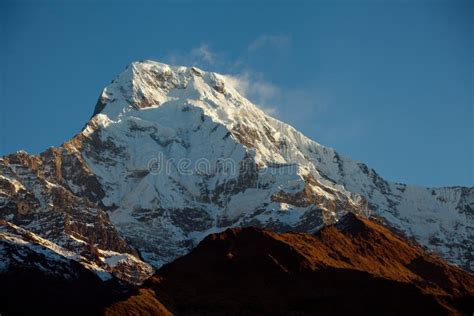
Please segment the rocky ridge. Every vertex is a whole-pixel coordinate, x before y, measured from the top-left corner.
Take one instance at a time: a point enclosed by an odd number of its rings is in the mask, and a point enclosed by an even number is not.
[[[223,232],[209,235],[190,253],[163,267],[138,290],[123,300],[116,302],[106,309],[107,315],[120,315],[143,312],[158,315],[318,315],[345,315],[349,314],[364,315],[455,315],[470,314],[474,309],[474,276],[458,268],[449,265],[439,258],[426,254],[422,249],[377,223],[348,213],[337,224],[326,226],[315,234],[293,232],[281,234],[255,228],[231,228]]]

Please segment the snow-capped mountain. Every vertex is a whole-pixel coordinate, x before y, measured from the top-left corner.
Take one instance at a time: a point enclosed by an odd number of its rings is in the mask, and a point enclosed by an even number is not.
[[[191,67],[176,67],[151,61],[132,63],[102,92],[92,117],[81,132],[58,148],[51,148],[36,157],[21,151],[0,159],[0,217],[78,253],[84,249],[80,244],[93,245],[102,253],[112,252],[132,257],[143,265],[137,271],[146,271],[140,258],[156,268],[188,252],[206,235],[235,226],[257,226],[279,231],[292,230],[314,232],[324,225],[336,222],[347,212],[381,217],[390,226],[403,232],[431,250],[439,253],[451,262],[474,270],[474,188],[457,187],[445,188],[425,188],[386,181],[364,164],[341,156],[333,149],[323,146],[308,138],[292,127],[269,116],[238,93],[229,77]]]

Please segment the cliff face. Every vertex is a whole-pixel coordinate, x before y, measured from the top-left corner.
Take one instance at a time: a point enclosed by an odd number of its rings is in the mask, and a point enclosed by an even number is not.
[[[110,221],[107,212],[98,202],[101,190],[96,179],[82,162],[79,154],[69,153],[63,148],[49,150],[39,156],[32,156],[22,152],[0,158],[0,213],[3,226],[25,231],[23,235],[32,234],[75,254],[72,259],[80,258],[86,268],[96,265],[129,283],[139,284],[153,273],[153,269],[139,258],[138,252],[123,239]],[[83,194],[76,192],[72,188],[82,190]]]

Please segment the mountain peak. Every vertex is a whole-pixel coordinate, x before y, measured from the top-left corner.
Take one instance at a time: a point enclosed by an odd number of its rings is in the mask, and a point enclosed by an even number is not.
[[[216,99],[228,98],[243,99],[240,95],[232,86],[230,81],[225,76],[212,72],[207,72],[196,67],[174,66],[150,60],[131,63],[103,90],[96,105],[93,116],[102,112],[113,117],[128,111],[160,106],[165,103],[172,102],[180,99],[185,100],[211,100],[215,107],[221,103]]]
[[[370,222],[361,216],[353,213],[349,212],[340,219],[335,225],[336,227],[342,231],[353,234],[358,234],[368,230],[370,225]]]

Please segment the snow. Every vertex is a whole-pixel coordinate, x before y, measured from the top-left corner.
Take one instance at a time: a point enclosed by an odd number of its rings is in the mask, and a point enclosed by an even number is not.
[[[8,177],[4,175],[0,175],[0,179],[3,180],[4,180],[12,184],[14,188],[14,192],[16,193],[20,190],[25,190],[25,188],[22,183],[15,179]]]
[[[134,256],[129,254],[119,253],[113,251],[107,250],[99,250],[100,255],[101,259],[110,269],[114,269],[120,265],[133,266],[137,266],[141,269],[143,274],[150,276],[154,273],[154,269],[149,265],[145,264]]]
[[[54,263],[54,266],[57,265],[69,266],[70,261],[74,256],[71,252],[67,251],[51,242],[46,240],[11,223],[5,224],[0,225],[0,253],[3,253],[0,262],[0,271],[6,271],[13,262],[21,264],[32,264],[43,271],[52,274],[56,274],[57,271],[48,264],[48,268],[47,268],[36,262],[30,262],[25,260],[29,253],[32,252],[43,255],[48,261]],[[16,254],[5,250],[7,246],[12,247],[16,249]]]
[[[34,264],[39,269],[46,273],[53,274],[62,273],[58,265],[69,267],[69,274],[75,273],[70,265],[71,261],[77,261],[83,266],[96,274],[100,279],[104,281],[112,279],[112,274],[111,272],[79,255],[33,233],[11,223],[4,223],[0,227],[0,254],[4,252],[3,245],[6,243],[13,245],[21,256],[10,254],[11,258],[18,263],[27,265]],[[116,264],[121,258],[125,258],[125,263],[139,265],[151,275],[153,271],[151,267],[145,264],[130,254],[120,254],[115,252],[99,250],[103,256],[103,261],[107,263],[109,270],[113,270]],[[27,261],[23,259],[30,251],[38,254],[42,254],[50,263],[46,267],[38,263]],[[4,255],[0,261],[0,271],[6,271],[12,262],[8,255]],[[80,243],[86,243],[75,237],[70,235],[70,237]]]

